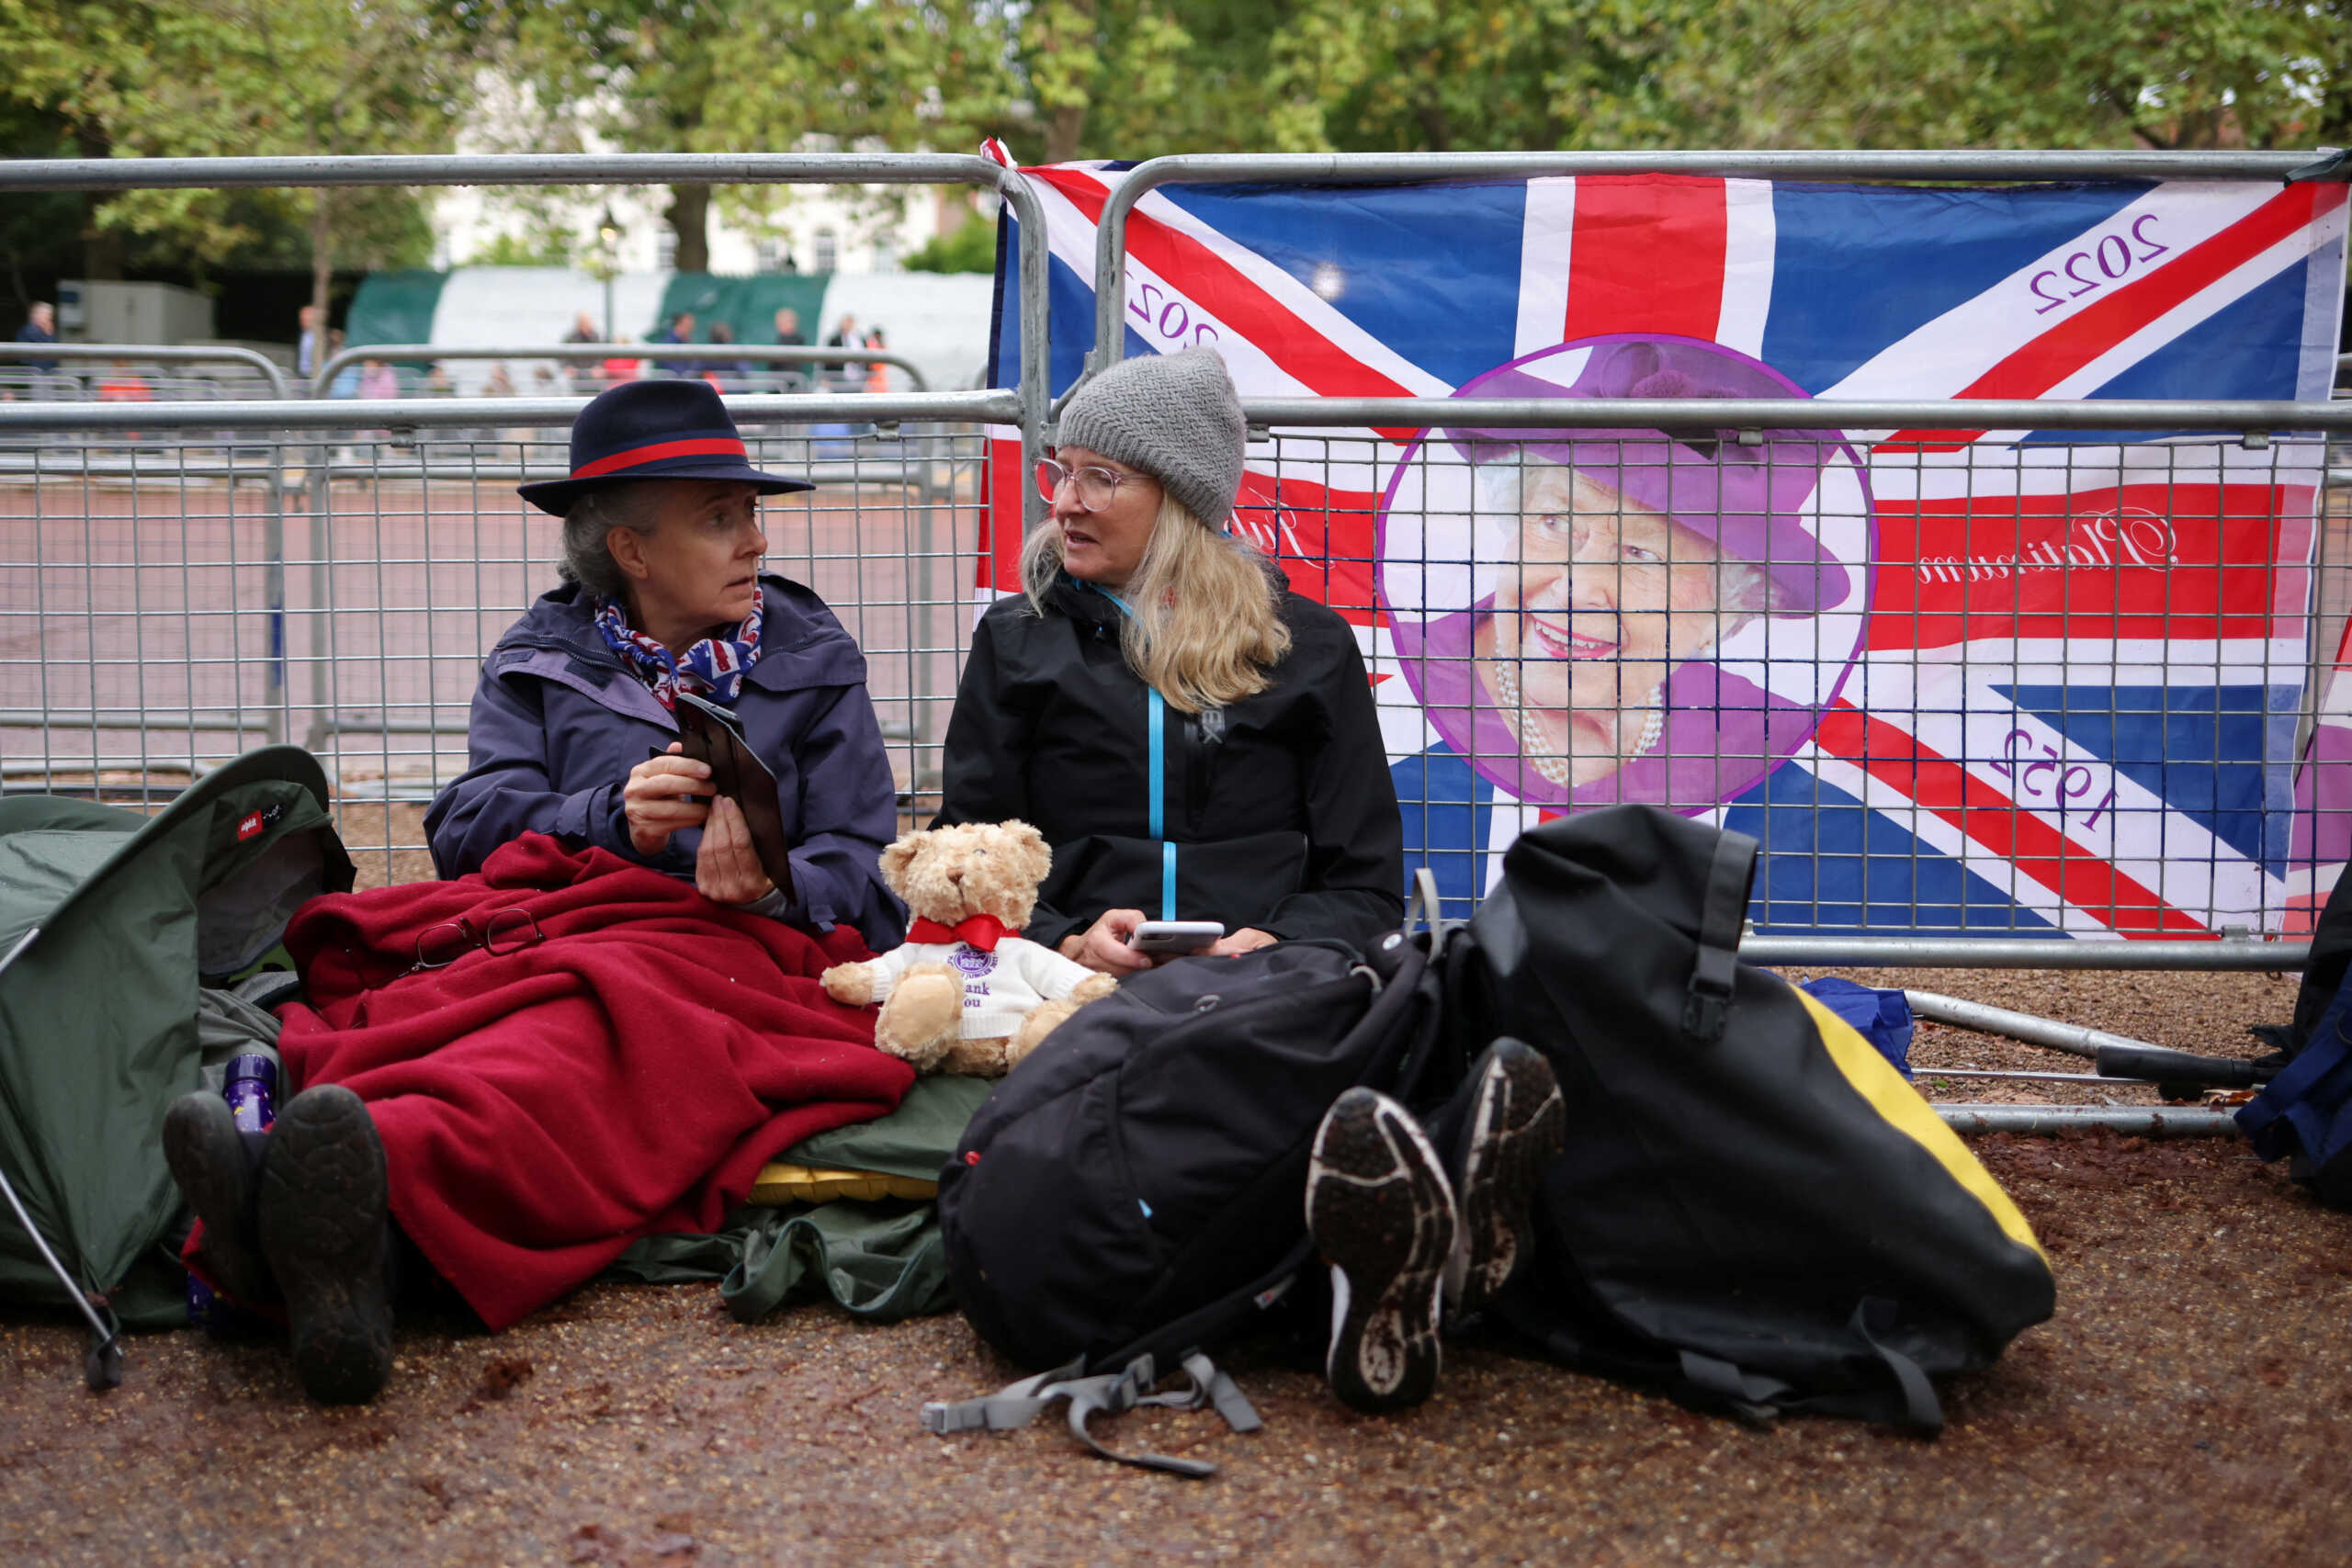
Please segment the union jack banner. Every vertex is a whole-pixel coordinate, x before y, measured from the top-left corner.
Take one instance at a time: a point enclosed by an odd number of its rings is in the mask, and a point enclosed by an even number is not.
[[[1983,931],[2109,939],[2305,929],[2352,846],[2352,659],[2340,594],[2319,594],[2326,448],[2313,434],[2249,442],[2241,433],[1839,429],[1800,400],[2327,399],[2345,293],[2346,190],[2341,185],[2173,181],[1958,189],[1640,175],[1377,186],[1168,186],[1144,195],[1127,223],[1126,355],[1214,347],[1248,398],[1789,399],[1788,427],[1319,429],[1254,432],[1234,527],[1355,627],[1371,668],[1414,863],[1430,866],[1456,914],[1499,875],[1501,849],[1533,822],[1609,801],[1645,800],[1753,834],[1765,847],[1751,914],[1772,932]],[[1095,226],[1126,164],[1024,169],[1046,213],[1055,392],[1074,383],[1092,337]],[[1013,441],[995,445],[981,594],[1012,591],[1026,479]],[[1020,349],[1008,243],[1000,270],[996,378],[1014,384]]]

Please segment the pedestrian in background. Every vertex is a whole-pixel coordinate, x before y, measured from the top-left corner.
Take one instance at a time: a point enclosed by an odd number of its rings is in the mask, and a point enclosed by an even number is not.
[[[603,383],[608,388],[624,381],[639,379],[643,372],[645,362],[636,358],[616,355],[603,360],[598,367]],[[626,335],[617,338],[618,343],[627,344]]]
[[[778,345],[804,347],[809,344],[796,310],[782,306],[775,310],[773,319],[775,341]],[[807,366],[798,364],[786,364],[776,367],[769,381],[770,389],[777,392],[795,393],[805,391],[809,384]]]
[[[714,361],[703,367],[703,378],[722,392],[751,390],[753,367],[744,360]],[[723,320],[711,323],[707,340],[714,345],[732,345],[736,341],[732,327]]]
[[[672,318],[670,323],[651,339],[653,343],[678,344],[691,344],[695,339],[696,321],[693,313],[681,311]],[[698,368],[693,361],[673,360],[659,362],[658,368],[664,373],[675,377],[691,377]]]
[[[49,344],[56,342],[53,304],[43,301],[34,303],[29,307],[27,321],[16,333],[15,342],[31,344]],[[57,360],[26,360],[31,369],[44,374],[53,372],[57,367]]]
[[[582,391],[593,396],[609,385],[594,362],[566,362],[561,369],[566,391]],[[590,312],[582,310],[577,314],[573,327],[560,341],[567,344],[591,344],[604,342],[604,335]]]
[[[117,359],[111,362],[96,390],[96,400],[104,402],[153,401],[153,392],[146,378],[136,372],[126,360]]]
[[[315,375],[322,362],[318,354],[320,310],[316,304],[305,304],[298,312],[299,330],[296,360],[296,374],[306,380]]]
[[[856,348],[865,346],[858,333],[854,316],[845,313],[840,319],[834,333],[825,340],[824,346],[831,348]],[[839,390],[855,391],[864,378],[858,369],[848,361],[827,362],[826,368],[829,378]]]
[[[360,395],[360,371],[357,366],[345,365],[335,376],[329,389],[329,396],[333,398],[354,398]],[[340,329],[329,329],[325,334],[326,360],[331,361],[345,346],[345,333]]]

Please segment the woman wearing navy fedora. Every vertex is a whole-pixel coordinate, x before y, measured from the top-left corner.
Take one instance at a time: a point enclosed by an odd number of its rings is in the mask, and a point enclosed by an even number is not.
[[[569,478],[519,487],[525,499],[562,519],[563,582],[538,600],[490,652],[469,718],[469,768],[435,800],[425,822],[435,863],[445,878],[475,872],[492,851],[528,830],[597,846],[692,881],[707,897],[823,931],[848,923],[876,951],[901,941],[903,910],[878,878],[878,852],[896,833],[894,784],[857,646],[817,594],[759,567],[766,544],[756,514],[759,497],[813,489],[807,481],[756,470],[716,390],[698,379],[628,382],[597,396],[574,422]],[[763,871],[741,807],[723,796],[709,802],[708,766],[675,753],[680,691],[731,710],[744,739],[775,775],[791,866],[788,893]]]
[[[639,1235],[715,1226],[719,1207],[772,1151],[758,1140],[875,1116],[895,1105],[912,1072],[870,1047],[870,1031],[777,994],[695,995],[751,945],[761,950],[899,944],[904,914],[878,878],[879,852],[895,832],[895,793],[858,647],[813,592],[760,570],[759,497],[813,487],[755,469],[717,392],[699,380],[628,383],[596,397],[574,422],[570,476],[521,492],[562,521],[564,579],[503,636],[486,660],[469,721],[469,765],[426,814],[431,851],[444,878],[462,877],[526,833],[595,847],[690,882],[708,898],[752,913],[637,929],[661,964],[678,947],[682,991],[625,1024],[605,1001],[586,954],[621,954],[621,924],[581,926],[571,952],[541,972],[525,872],[489,894],[515,907],[450,919],[478,890],[397,886],[316,901],[289,936],[313,985],[277,1037],[293,1094],[266,1132],[244,1132],[218,1091],[187,1093],[165,1114],[164,1159],[202,1230],[189,1258],[232,1302],[284,1314],[301,1386],[329,1404],[371,1400],[391,1372],[394,1297],[463,1301],[491,1327],[502,1326],[595,1274]],[[680,719],[702,703],[721,709],[776,780],[775,823],[754,794],[766,861],[737,801],[711,795],[710,767],[679,753]],[[832,944],[768,928],[763,915],[811,932],[848,928]],[[780,956],[765,974],[815,993],[815,969],[795,983]]]

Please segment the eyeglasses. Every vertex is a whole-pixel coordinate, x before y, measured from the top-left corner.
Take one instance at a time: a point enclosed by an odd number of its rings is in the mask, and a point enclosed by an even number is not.
[[[477,948],[501,957],[544,942],[544,935],[531,912],[517,908],[492,911],[478,924],[472,917],[426,927],[415,939],[413,964],[403,976],[448,966]]]
[[[1055,499],[1065,482],[1075,483],[1077,502],[1082,510],[1091,513],[1111,504],[1121,483],[1148,481],[1150,476],[1122,473],[1105,467],[1089,466],[1073,468],[1049,457],[1040,460],[1035,470],[1036,482],[1043,496],[1049,502]]]

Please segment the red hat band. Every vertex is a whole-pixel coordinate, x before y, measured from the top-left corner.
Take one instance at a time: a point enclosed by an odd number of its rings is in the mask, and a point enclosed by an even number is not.
[[[716,456],[748,459],[747,447],[740,438],[718,437],[664,441],[613,454],[572,468],[570,478],[576,479],[597,478],[677,457]]]

